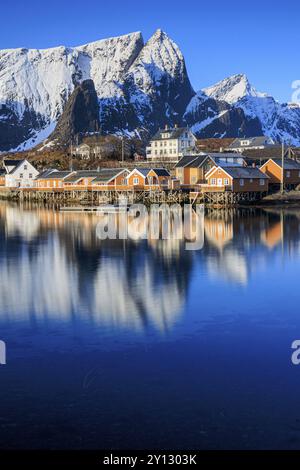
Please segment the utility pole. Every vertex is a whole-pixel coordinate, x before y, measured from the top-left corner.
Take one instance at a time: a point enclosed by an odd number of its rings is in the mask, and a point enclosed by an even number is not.
[[[70,170],[72,173],[73,169],[73,143],[71,139],[71,145],[70,160]]]
[[[282,167],[281,184],[281,194],[285,193],[284,192],[284,155],[285,151],[284,140],[282,143]]]

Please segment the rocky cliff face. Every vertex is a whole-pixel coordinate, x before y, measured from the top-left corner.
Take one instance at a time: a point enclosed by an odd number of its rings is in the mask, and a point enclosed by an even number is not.
[[[224,101],[220,101],[209,97],[203,92],[199,92],[191,100],[184,114],[183,119],[184,123],[190,127],[194,134],[201,138],[212,137],[224,137],[255,136],[263,134],[259,119],[246,116],[242,109],[233,107]]]
[[[190,84],[183,56],[177,45],[162,30],[157,30],[145,45],[140,32],[98,41],[74,48],[60,47],[43,50],[16,49],[0,51],[0,150],[27,149],[49,138],[67,105],[67,116],[70,112],[68,100],[75,88],[86,80],[93,80],[100,110],[101,131],[105,133],[123,134],[147,137],[166,124],[189,125],[197,135],[203,137],[250,136],[264,133],[273,137],[277,140],[284,139],[300,146],[300,107],[279,104],[270,96],[257,92],[249,83],[245,75],[236,75],[196,94]],[[77,125],[89,129],[95,109],[94,97],[92,108],[89,112],[85,102],[84,107],[87,113],[87,123],[72,122],[65,118],[54,135],[57,142],[67,140]]]
[[[53,143],[57,142],[62,145],[71,143],[76,136],[81,134],[99,132],[100,128],[99,109],[99,104],[97,95],[93,81],[89,79],[84,81],[79,85],[78,85],[70,96],[67,102],[64,110],[58,121],[57,125],[54,131],[47,140]]]

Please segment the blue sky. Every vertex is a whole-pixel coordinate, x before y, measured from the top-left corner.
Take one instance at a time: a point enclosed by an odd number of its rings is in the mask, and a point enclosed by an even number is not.
[[[214,83],[227,76],[237,73],[246,73],[254,86],[260,91],[267,91],[281,101],[291,101],[292,90],[291,83],[295,80],[300,80],[299,33],[300,1],[288,0],[280,4],[265,0],[246,2],[232,0],[224,1],[185,1],[153,0],[151,2],[115,0],[107,1],[91,0],[83,1],[55,0],[45,3],[35,0],[22,1],[16,0],[12,2],[1,2],[0,49],[20,47],[44,48],[60,45],[73,46],[103,38],[141,30],[146,41],[157,28],[163,29],[179,46],[184,54],[189,75],[193,86],[196,90]]]

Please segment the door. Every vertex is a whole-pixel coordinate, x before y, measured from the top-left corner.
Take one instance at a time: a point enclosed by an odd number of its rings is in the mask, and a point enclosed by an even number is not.
[[[218,178],[217,181],[217,185],[219,186],[223,186],[223,179],[222,178]]]

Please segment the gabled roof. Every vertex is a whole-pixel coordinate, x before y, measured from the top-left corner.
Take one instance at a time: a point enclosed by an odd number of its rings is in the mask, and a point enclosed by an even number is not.
[[[31,163],[26,159],[21,159],[23,160],[11,160],[9,161],[13,161],[18,163],[15,165],[7,165],[9,166],[14,166],[13,167],[9,172],[9,174],[12,175],[16,172],[16,170],[22,166],[25,162],[29,165],[34,169],[35,169]]]
[[[19,165],[22,162],[26,160],[24,159],[4,159],[3,161],[3,165],[6,166],[15,166],[15,167]]]
[[[202,154],[200,155],[186,156],[182,157],[176,165],[175,168],[187,168],[185,167],[193,168],[197,168],[201,167],[204,162],[204,161],[210,156],[206,154]]]
[[[99,171],[95,170],[77,170],[79,171],[75,171],[67,177],[66,177],[64,181],[67,183],[75,183],[79,181],[84,178],[94,178],[98,176],[99,175]]]
[[[179,128],[161,129],[157,131],[155,135],[152,137],[151,141],[154,140],[160,140],[177,139],[185,132],[191,132],[189,128],[185,127],[181,127]],[[166,138],[161,135],[168,133],[169,135],[170,136]]]
[[[213,170],[211,170],[210,175],[211,177],[215,170],[222,170],[231,177],[235,179],[269,179],[269,178],[265,173],[261,172],[258,168],[248,167],[239,167],[236,166],[232,167],[216,167],[213,172]]]
[[[135,172],[141,173],[140,174],[144,179],[148,176],[147,175],[152,168],[135,168],[130,172],[129,176],[130,176]]]
[[[289,170],[299,170],[300,172],[300,163],[294,160],[290,159],[285,159],[284,162],[284,169]],[[272,160],[279,166],[282,168],[282,159],[271,159],[268,161]],[[267,161],[266,163],[268,163]]]
[[[169,171],[164,168],[153,168],[149,171],[151,171],[151,170],[155,172],[157,176],[170,176],[170,175]]]
[[[245,148],[249,147],[266,146],[275,145],[272,143],[268,143],[268,140],[270,140],[270,138],[266,136],[256,136],[258,137],[253,137],[237,138],[227,147],[231,149],[236,148],[246,147]],[[241,145],[241,141],[249,141],[249,145]]]
[[[58,172],[58,170],[56,169],[47,169],[43,171],[42,171],[36,179],[43,179],[47,177],[52,173],[54,172]]]

